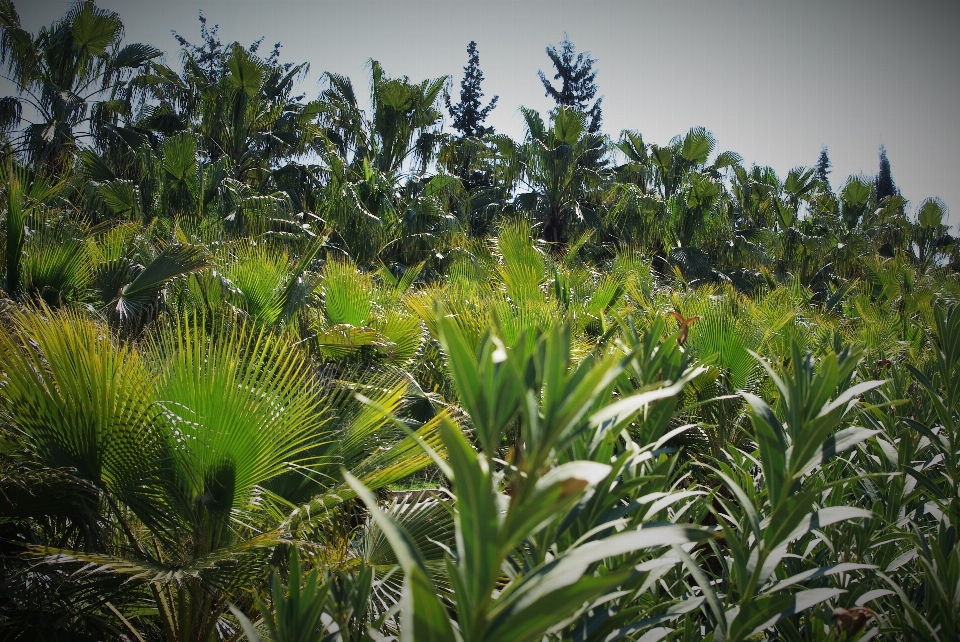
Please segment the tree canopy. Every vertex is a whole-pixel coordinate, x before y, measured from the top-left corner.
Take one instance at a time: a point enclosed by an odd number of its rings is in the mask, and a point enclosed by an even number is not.
[[[829,160],[827,146],[822,147],[822,148],[815,167],[815,177],[824,185],[829,188],[829,175],[831,171],[832,164]]]
[[[493,134],[494,128],[482,125],[496,105],[499,97],[494,95],[486,106],[482,107],[482,99],[484,95],[481,86],[483,79],[483,74],[479,66],[479,55],[476,42],[472,40],[467,46],[468,63],[464,68],[464,74],[460,84],[460,103],[452,104],[448,93],[445,97],[445,104],[452,119],[451,126],[465,137],[475,137]]]
[[[893,179],[890,163],[888,159],[885,147],[881,145],[879,151],[879,168],[875,183],[875,187],[878,200],[892,196],[898,195],[899,191]]]
[[[558,106],[574,108],[586,112],[590,120],[588,130],[591,134],[599,132],[602,122],[602,97],[598,98],[590,106],[590,101],[594,100],[598,90],[596,82],[597,71],[592,68],[597,61],[587,52],[576,54],[576,47],[565,33],[559,49],[554,44],[547,47],[546,52],[556,72],[553,76],[553,80],[560,80],[559,88],[555,87],[542,70],[537,72],[544,87],[547,97],[553,98]]]

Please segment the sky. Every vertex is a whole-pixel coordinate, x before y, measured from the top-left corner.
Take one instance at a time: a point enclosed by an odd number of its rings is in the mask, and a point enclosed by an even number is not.
[[[564,0],[99,0],[98,5],[117,11],[125,23],[125,42],[147,42],[169,52],[168,62],[177,63],[173,29],[193,42],[199,41],[198,11],[218,26],[221,41],[247,44],[264,36],[264,52],[280,40],[282,61],[309,62],[311,71],[301,88],[312,97],[319,92],[324,71],[349,75],[359,90],[367,86],[370,58],[380,61],[388,75],[422,79],[451,75],[456,97],[470,39],[477,41],[486,96],[501,96],[487,123],[518,139],[524,134],[520,105],[544,111],[552,107],[536,74],[552,70],[544,47],[559,43],[566,32],[579,51],[588,51],[597,61],[599,95],[603,96],[603,131],[616,139],[623,128],[641,131],[645,141],[661,144],[697,125],[708,128],[718,140],[717,151],[734,150],[749,164],[772,166],[782,178],[792,166],[813,165],[825,144],[833,167],[831,182],[837,188],[849,174],[876,174],[879,145],[885,145],[895,182],[913,210],[926,197],[939,196],[951,207],[950,224],[960,224],[960,38],[956,38],[960,2],[861,0],[581,0],[575,3]],[[23,26],[32,31],[60,16],[71,4],[63,0],[14,0]]]

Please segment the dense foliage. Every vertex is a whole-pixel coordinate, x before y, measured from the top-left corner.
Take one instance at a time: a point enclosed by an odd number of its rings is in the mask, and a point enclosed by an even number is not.
[[[884,151],[880,177],[854,176],[831,190],[825,149],[815,168],[796,168],[781,179],[771,168],[749,166],[697,127],[660,146],[629,130],[611,141],[576,107],[560,105],[546,116],[523,109],[528,133],[517,141],[484,127],[477,50],[472,42],[457,117],[473,119],[456,134],[444,130],[441,105],[447,80],[392,77],[371,60],[369,108],[346,76],[326,72],[316,98],[297,93],[304,67],[219,38],[204,22],[200,46],[180,38],[179,66],[151,45],[124,44],[121,17],[85,1],[36,35],[22,29],[13,3],[0,0],[0,59],[17,91],[0,101],[3,137],[0,354],[0,633],[11,640],[465,640],[956,640],[960,634],[960,319],[956,248],[938,199],[911,207],[895,189]],[[567,40],[552,59],[595,74]]]

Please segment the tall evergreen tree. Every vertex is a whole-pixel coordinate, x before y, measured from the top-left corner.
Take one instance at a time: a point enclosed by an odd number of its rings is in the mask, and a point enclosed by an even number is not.
[[[815,169],[815,178],[822,183],[829,189],[830,185],[828,176],[831,170],[832,165],[828,157],[828,151],[826,146],[823,146],[820,153]]]
[[[482,125],[490,113],[496,106],[499,96],[494,96],[486,106],[481,108],[481,99],[484,95],[481,89],[483,74],[479,66],[479,57],[476,41],[471,41],[467,46],[468,58],[468,63],[464,68],[464,75],[461,81],[460,100],[459,104],[452,104],[449,93],[445,97],[446,106],[453,120],[453,128],[460,132],[463,137],[477,137],[493,133],[494,128]]]
[[[877,200],[900,193],[893,180],[892,176],[890,163],[887,157],[885,148],[882,144],[879,149],[879,171],[875,183]]]
[[[594,99],[598,90],[596,82],[597,71],[593,70],[593,66],[597,61],[587,51],[576,55],[576,48],[565,32],[559,51],[554,45],[546,47],[546,52],[557,72],[552,78],[562,81],[559,89],[555,88],[542,70],[537,72],[546,92],[545,95],[554,99],[558,106],[571,107],[586,112],[590,118],[589,133],[599,133],[602,117],[601,107],[602,97],[596,99],[592,106],[588,106],[590,101]]]

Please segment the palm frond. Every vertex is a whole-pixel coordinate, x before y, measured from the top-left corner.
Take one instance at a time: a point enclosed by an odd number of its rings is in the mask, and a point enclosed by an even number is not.
[[[215,323],[212,334],[207,333],[203,317],[190,315],[164,328],[151,346],[150,355],[159,368],[158,398],[176,441],[176,459],[188,501],[201,501],[218,510],[243,508],[252,501],[255,487],[287,471],[291,465],[302,461],[308,448],[326,439],[324,405],[305,354],[290,340],[240,321],[231,324],[227,318]]]
[[[5,422],[17,431],[11,436],[49,469],[73,469],[78,478],[110,493],[148,524],[170,526],[169,517],[159,510],[168,501],[169,445],[155,398],[154,379],[140,355],[130,346],[118,346],[106,329],[70,310],[55,312],[43,307],[39,312],[16,312],[10,319],[10,330],[0,335],[0,356],[4,385],[0,387],[0,401]]]
[[[112,302],[112,306],[122,322],[134,321],[156,312],[164,286],[174,278],[204,269],[209,264],[205,250],[200,247],[185,245],[172,245],[165,248],[146,266],[137,275],[133,280],[122,287],[119,294]]]
[[[351,261],[334,259],[327,261],[323,271],[324,310],[330,323],[336,325],[343,324],[359,327],[367,326],[370,318],[371,310],[371,296],[373,289],[372,279],[368,275],[361,273]]]

